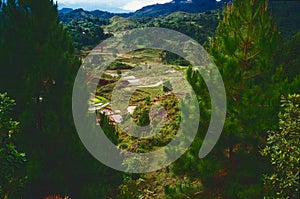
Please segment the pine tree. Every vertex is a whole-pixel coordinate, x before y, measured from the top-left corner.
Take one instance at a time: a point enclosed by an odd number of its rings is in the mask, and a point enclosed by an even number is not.
[[[251,197],[260,197],[262,192],[261,180],[261,176],[266,164],[259,156],[258,149],[265,137],[264,130],[269,127],[274,129],[275,123],[274,118],[269,117],[277,112],[279,105],[277,102],[283,88],[280,68],[271,61],[278,37],[278,33],[272,17],[268,12],[268,1],[247,0],[249,1],[235,1],[223,9],[223,18],[217,29],[216,37],[212,39],[211,46],[211,53],[222,75],[225,84],[228,101],[227,119],[222,136],[218,145],[219,155],[225,157],[219,153],[226,153],[227,158],[222,161],[220,170],[226,168],[228,172],[225,178],[224,186],[229,197],[237,197],[242,198]]]
[[[258,198],[262,197],[263,186],[262,185],[262,174],[267,168],[267,164],[259,154],[259,146],[263,143],[265,136],[265,130],[276,126],[275,118],[270,117],[278,112],[279,106],[278,101],[280,94],[288,90],[282,72],[282,68],[272,61],[273,53],[279,37],[276,26],[271,15],[268,12],[268,1],[252,0],[236,0],[224,6],[222,16],[219,16],[219,24],[216,31],[216,36],[211,39],[211,46],[209,50],[223,78],[226,90],[227,98],[227,116],[224,128],[219,141],[212,152],[208,156],[201,160],[196,159],[191,160],[190,157],[197,156],[198,148],[202,141],[198,138],[194,143],[192,147],[187,154],[193,154],[193,156],[189,155],[183,157],[182,162],[192,162],[190,166],[196,168],[191,175],[200,177],[207,188],[211,187],[214,192],[219,192],[229,198]],[[200,137],[204,135],[210,116],[209,107],[210,105],[208,93],[204,91],[205,85],[201,79],[200,75],[190,67],[187,72],[187,78],[193,87],[196,93],[199,97],[200,106],[203,110],[201,113],[201,122]],[[184,159],[188,156],[189,160]],[[176,169],[180,168],[179,164]]]
[[[103,198],[107,191],[108,187],[112,188],[118,184],[120,176],[94,159],[85,149],[77,135],[72,116],[72,87],[80,62],[73,52],[73,46],[69,37],[62,24],[58,21],[57,6],[50,0],[8,0],[2,7],[0,29],[1,39],[0,46],[0,54],[1,62],[0,67],[2,71],[0,80],[1,90],[9,92],[17,101],[17,107],[16,114],[21,122],[21,128],[24,133],[17,139],[28,155],[27,173],[29,181],[24,191],[24,198],[40,198],[53,193],[64,194],[80,198]],[[102,176],[111,175],[109,179]]]

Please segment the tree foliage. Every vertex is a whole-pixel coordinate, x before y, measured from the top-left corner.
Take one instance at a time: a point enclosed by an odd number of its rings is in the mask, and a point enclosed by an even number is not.
[[[218,176],[219,171],[225,168],[227,171],[221,179],[224,180],[223,185],[227,196],[231,198],[257,198],[262,196],[261,176],[267,165],[259,156],[258,149],[264,139],[264,131],[268,128],[274,128],[275,124],[275,120],[268,116],[277,114],[279,105],[277,102],[281,92],[285,83],[282,74],[282,69],[271,61],[277,43],[278,35],[277,29],[272,17],[268,12],[268,1],[249,0],[245,1],[237,0],[223,8],[223,17],[220,21],[217,30],[216,35],[211,42],[211,53],[222,75],[225,84],[228,102],[227,118],[220,141],[217,146],[219,159],[223,159],[221,162],[221,166],[214,176]]]
[[[69,23],[64,23],[64,24],[70,35],[73,41],[74,46],[76,50],[90,50],[100,43],[103,40],[113,35],[108,34],[104,34],[102,27],[103,25],[107,25],[108,21],[108,20],[103,19],[94,17],[88,17],[85,19],[80,20],[77,18],[75,18],[68,22]]]
[[[269,128],[273,129],[276,125],[275,119],[269,116],[277,115],[279,107],[278,99],[281,93],[287,91],[286,83],[283,76],[282,68],[272,62],[272,57],[279,37],[276,26],[272,17],[268,11],[268,1],[252,0],[236,0],[223,7],[222,16],[219,16],[219,24],[216,31],[216,35],[211,40],[211,44],[209,50],[223,78],[226,90],[227,98],[227,116],[224,128],[219,141],[212,152],[202,160],[190,159],[191,155],[186,155],[190,160],[183,159],[180,163],[190,167],[196,167],[193,172],[190,168],[191,176],[199,175],[203,180],[205,186],[213,192],[218,193],[229,198],[261,198],[263,193],[261,177],[268,165],[259,154],[259,146],[263,143],[265,135],[264,132]],[[193,87],[198,96],[200,108],[203,109],[200,123],[204,128],[198,132],[202,138],[210,120],[210,108],[209,95],[205,89],[205,85],[199,73],[191,67],[187,71],[187,78]],[[187,154],[192,154],[197,157],[197,150],[202,141],[199,139],[194,142],[193,146]],[[178,164],[177,169],[183,170]]]
[[[279,131],[272,131],[268,132],[267,146],[262,150],[262,155],[271,157],[270,161],[273,166],[273,172],[268,175],[264,177],[266,186],[268,191],[271,198],[297,198],[299,195],[299,188],[300,156],[300,135],[299,137],[300,129],[300,94],[294,94],[289,96],[286,98],[282,98],[281,102],[283,111],[279,115]]]
[[[2,4],[0,31],[1,36],[0,49],[0,60],[1,76],[0,80],[1,90],[9,92],[18,102],[15,113],[21,122],[21,129],[23,134],[19,136],[18,142],[28,155],[28,162],[26,170],[29,180],[23,192],[24,198],[41,198],[48,194],[55,193],[83,198],[103,198],[108,192],[107,188],[117,186],[121,179],[118,173],[106,167],[93,158],[85,149],[77,135],[72,116],[72,86],[81,61],[74,54],[74,49],[68,34],[58,19],[57,8],[51,0],[25,0],[19,1],[9,0]]]
[[[15,145],[15,133],[17,133],[19,123],[11,118],[12,111],[14,104],[15,106],[15,101],[7,96],[7,94],[0,94],[0,172],[0,198],[7,199],[11,197],[23,186],[25,178],[19,171],[24,164],[26,160],[25,153],[18,151]]]

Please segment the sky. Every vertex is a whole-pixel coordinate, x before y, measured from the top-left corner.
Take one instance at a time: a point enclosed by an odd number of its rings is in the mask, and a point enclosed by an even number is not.
[[[57,0],[58,2],[59,9],[66,7],[67,8],[82,8],[86,10],[100,10],[114,12],[128,12],[137,10],[145,6],[154,4],[159,3],[161,4],[173,1],[171,0]]]

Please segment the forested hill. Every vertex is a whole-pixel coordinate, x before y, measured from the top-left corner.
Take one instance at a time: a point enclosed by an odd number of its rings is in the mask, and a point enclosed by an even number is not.
[[[218,9],[220,9],[225,2],[229,2],[229,0],[223,0],[218,2],[214,0],[173,0],[172,2],[164,4],[159,4],[147,6],[133,13],[130,17],[146,17],[144,16],[151,17],[158,16],[167,15],[171,13],[180,11],[182,12],[193,13],[197,13]]]
[[[115,16],[119,16],[128,18],[132,18],[151,17],[164,16],[176,12],[198,13],[213,10],[220,9],[224,3],[230,0],[223,0],[218,2],[214,0],[175,0],[171,2],[163,4],[157,4],[144,7],[134,12],[130,13],[112,13],[104,11],[97,10],[93,11],[86,11],[82,9],[78,9],[74,10],[68,8],[60,9],[59,14],[61,21],[66,22],[70,21],[72,19],[76,18],[81,20],[87,17],[91,17],[104,18],[106,19]]]
[[[97,10],[91,11],[87,11],[83,9],[78,9],[74,10],[70,8],[64,8],[58,11],[60,21],[66,24],[72,23],[73,20],[78,21],[89,21],[93,23],[97,23],[100,19],[101,23],[97,25],[103,25],[104,21],[107,21],[112,18],[117,17],[111,21],[116,21],[118,17],[130,19],[130,23],[138,21],[144,21],[149,22],[148,18],[153,17],[164,18],[168,19],[167,15],[177,12],[184,12],[189,14],[204,13],[209,15],[217,10],[220,10],[223,4],[231,0],[223,0],[219,2],[212,0],[175,0],[171,2],[163,4],[157,4],[144,7],[141,9],[131,13],[112,13],[105,11]],[[275,18],[279,28],[279,31],[283,33],[284,36],[289,38],[295,34],[300,28],[300,20],[298,14],[300,11],[300,1],[273,1],[269,1],[269,7],[270,11]],[[119,26],[125,26],[129,24],[119,24]],[[217,23],[213,23],[214,26]],[[122,27],[119,29],[122,30]]]
[[[100,18],[89,16],[85,16],[85,18],[78,19],[78,18],[71,19],[67,22],[62,22],[70,34],[73,40],[75,48],[80,51],[80,50],[87,51],[91,49],[97,45],[101,41],[109,37],[116,32],[121,31],[129,30],[134,28],[149,27],[160,27],[172,29],[183,33],[193,38],[202,44],[209,42],[209,37],[213,36],[216,27],[218,22],[217,18],[218,14],[218,11],[208,11],[210,12],[190,14],[192,13],[176,12],[165,16],[155,17],[127,18],[119,16],[115,16],[109,19]]]
[[[64,8],[59,11],[59,15],[60,21],[64,22],[65,23],[69,22],[73,19],[82,20],[84,20],[88,18],[100,18],[107,19],[111,18],[115,16],[127,17],[131,16],[131,13],[126,13],[120,14],[97,10],[93,11],[87,11],[80,8],[81,9],[77,9],[73,10],[69,8]]]
[[[221,10],[213,10],[200,13],[187,13],[192,11],[187,5],[195,5],[195,3],[189,3],[178,2],[159,5],[147,6],[134,13],[128,13],[116,14],[98,10],[94,11],[86,11],[82,9],[73,10],[67,8],[60,10],[59,18],[70,34],[77,50],[82,50],[87,51],[91,49],[101,41],[111,36],[114,32],[128,30],[141,27],[161,27],[173,29],[188,35],[195,39],[202,44],[208,41],[209,37],[213,36],[215,29],[217,26],[217,17]],[[269,9],[277,22],[279,31],[287,38],[290,38],[297,33],[300,28],[300,20],[298,16],[300,9],[300,2],[297,1],[288,3],[280,1],[270,1]],[[174,5],[178,5],[180,9],[184,9],[188,12],[173,12],[167,15],[152,17],[140,14],[150,9],[158,11],[161,8],[169,8],[164,10],[170,13]],[[203,8],[198,1],[198,3],[193,10]],[[136,16],[138,15],[142,16],[137,18],[132,16]]]

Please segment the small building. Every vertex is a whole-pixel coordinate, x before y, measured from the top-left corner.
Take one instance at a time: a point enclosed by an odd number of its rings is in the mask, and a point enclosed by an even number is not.
[[[122,122],[123,120],[123,119],[121,115],[120,116],[121,112],[120,110],[116,110],[114,111],[108,108],[104,108],[104,109],[100,111],[100,112],[105,114],[107,117],[108,115],[108,117],[113,124],[117,124]]]
[[[136,106],[128,106],[127,108],[127,112],[131,114],[133,114],[134,110],[135,110]]]

